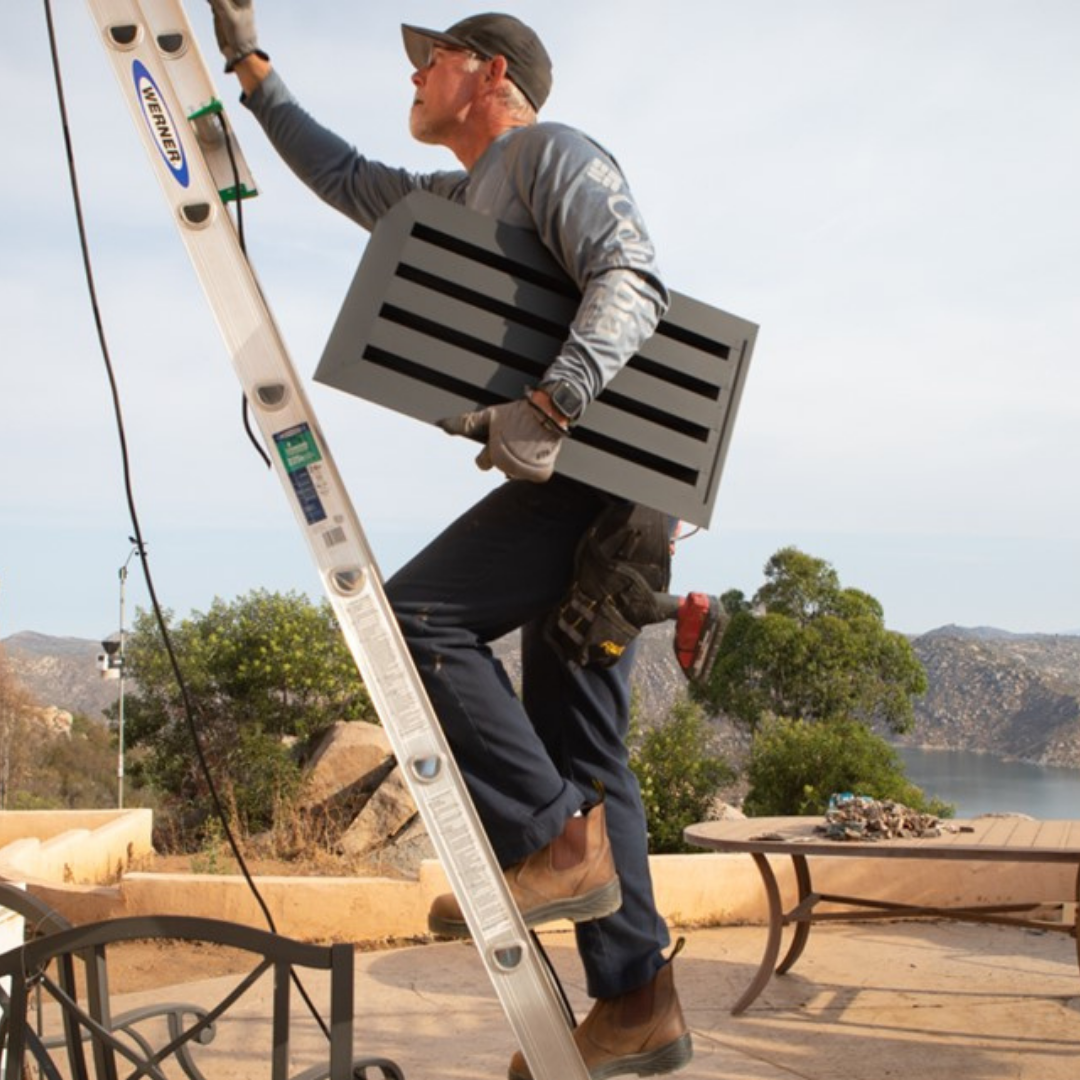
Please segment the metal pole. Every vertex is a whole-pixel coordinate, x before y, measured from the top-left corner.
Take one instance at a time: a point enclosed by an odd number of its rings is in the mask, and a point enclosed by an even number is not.
[[[117,771],[118,793],[118,808],[122,809],[124,804],[125,715],[124,717],[126,668],[125,651],[126,632],[125,627],[125,589],[130,561],[136,554],[141,557],[143,553],[138,543],[132,538],[134,545],[119,572],[119,646],[118,650],[119,668],[118,735],[118,760]]]
[[[118,651],[119,667],[118,739],[118,760],[117,771],[118,793],[118,808],[122,809],[124,805],[124,688],[125,674],[124,665],[125,661],[124,654],[125,586],[127,575],[127,561],[119,570],[119,647]]]

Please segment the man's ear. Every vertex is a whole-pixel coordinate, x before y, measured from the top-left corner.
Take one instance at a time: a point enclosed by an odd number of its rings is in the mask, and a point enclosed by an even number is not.
[[[493,85],[497,85],[509,76],[507,76],[508,65],[505,57],[500,55],[493,58],[489,61],[488,75],[488,79]]]

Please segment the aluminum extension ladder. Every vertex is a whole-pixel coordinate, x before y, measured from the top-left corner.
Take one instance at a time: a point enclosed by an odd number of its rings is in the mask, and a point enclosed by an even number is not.
[[[254,187],[180,0],[86,0],[125,99],[218,324],[256,422],[319,571],[324,587],[465,917],[471,935],[531,1071],[536,1080],[588,1080],[589,1075],[573,1041],[568,1013],[553,977],[515,905],[387,601],[373,555],[257,281],[245,257],[226,202],[254,194]]]

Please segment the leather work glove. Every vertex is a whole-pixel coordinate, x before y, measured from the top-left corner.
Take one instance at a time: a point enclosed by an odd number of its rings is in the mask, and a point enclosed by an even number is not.
[[[498,468],[509,478],[541,483],[550,479],[565,431],[527,399],[520,399],[437,421],[439,426],[448,433],[486,441],[486,445],[475,460],[478,467],[484,470]]]
[[[214,28],[218,46],[226,60],[225,71],[232,72],[237,64],[247,56],[256,53],[265,56],[258,47],[253,0],[208,0],[213,12]]]

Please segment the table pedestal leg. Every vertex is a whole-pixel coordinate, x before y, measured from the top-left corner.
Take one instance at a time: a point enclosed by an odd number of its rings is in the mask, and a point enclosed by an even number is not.
[[[766,856],[760,853],[750,853],[759,870],[767,897],[769,913],[769,922],[767,942],[758,970],[749,986],[731,1010],[732,1015],[739,1015],[755,1000],[771,978],[779,951],[783,926],[783,916],[779,890],[775,875]]]
[[[784,974],[792,968],[802,953],[809,936],[811,925],[811,915],[809,910],[804,912],[805,917],[798,918],[795,922],[794,935],[787,954],[776,970],[776,974]],[[791,855],[798,888],[799,909],[801,913],[803,904],[811,894],[812,890],[808,861],[804,855]]]

